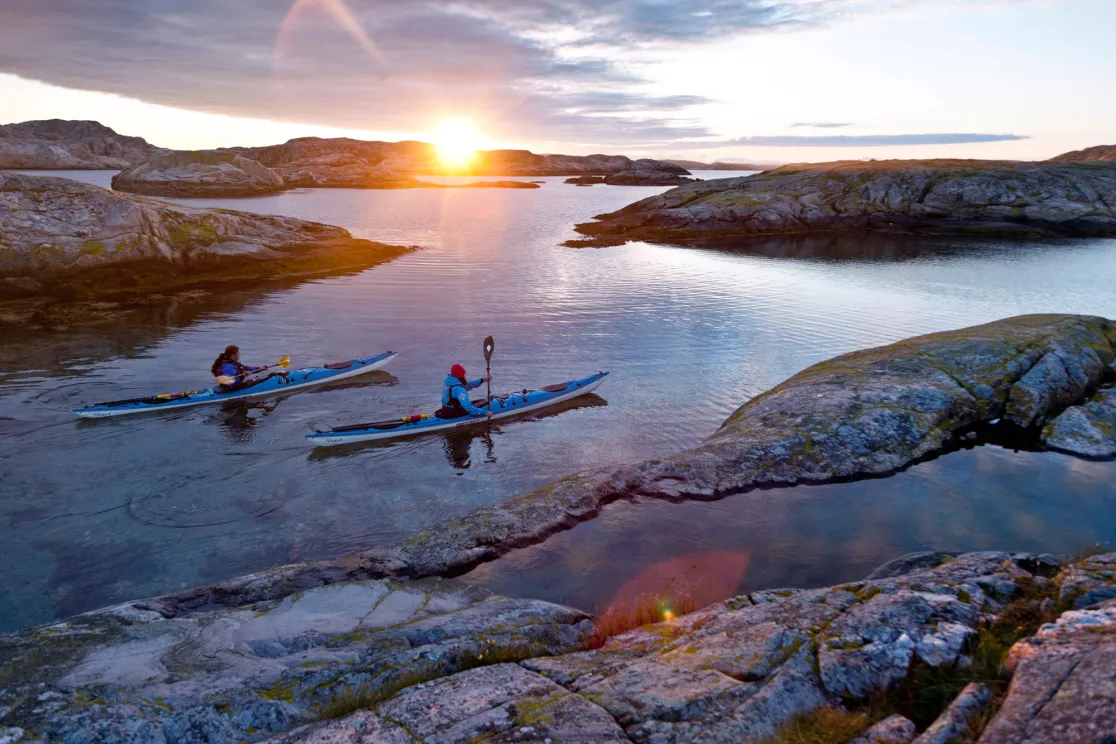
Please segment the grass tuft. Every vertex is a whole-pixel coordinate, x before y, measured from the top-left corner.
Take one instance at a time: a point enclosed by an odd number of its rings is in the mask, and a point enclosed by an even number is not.
[[[798,715],[782,728],[777,735],[766,740],[763,744],[845,744],[865,731],[871,724],[871,719],[864,713],[855,713],[833,708],[820,708],[807,713]]]
[[[694,598],[686,591],[681,591],[668,595],[642,595],[633,602],[626,605],[612,605],[594,619],[594,634],[589,643],[589,648],[600,648],[609,638],[646,625],[670,621],[675,618],[693,612],[696,608]]]

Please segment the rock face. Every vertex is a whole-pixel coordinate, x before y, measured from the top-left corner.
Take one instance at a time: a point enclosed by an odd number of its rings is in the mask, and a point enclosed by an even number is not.
[[[0,296],[46,294],[81,297],[172,291],[206,281],[239,279],[250,280],[345,268],[367,267],[405,253],[409,249],[355,239],[344,229],[312,222],[232,211],[179,206],[149,198],[125,195],[68,179],[0,173]]]
[[[1116,162],[1116,145],[1101,145],[1077,151],[1068,152],[1050,159],[1045,162],[1056,163],[1093,162]]]
[[[1072,406],[1053,420],[1043,431],[1042,440],[1048,448],[1079,455],[1098,458],[1116,457],[1116,388],[1107,388],[1099,391],[1083,405]]]
[[[257,162],[233,153],[214,151],[172,151],[157,154],[146,160],[133,164],[112,178],[112,186],[115,190],[156,196],[219,198],[253,196],[275,193],[288,187],[277,173]]]
[[[56,120],[31,121],[0,126],[0,169],[118,169],[147,158],[160,150],[138,137],[123,136],[95,121]]]
[[[59,744],[204,741],[214,744],[267,741],[276,744],[531,742],[763,743],[797,716],[828,707],[857,709],[921,669],[938,669],[946,680],[957,676],[957,697],[915,741],[940,743],[969,733],[973,714],[988,704],[991,690],[981,683],[962,687],[974,641],[983,627],[1014,627],[1016,612],[1058,594],[1070,565],[1055,557],[1030,554],[970,553],[933,567],[885,578],[808,591],[758,592],[613,637],[591,651],[593,626],[579,611],[541,602],[501,598],[446,582],[344,582],[238,608],[189,610],[160,600],[128,603],[54,625],[0,637],[0,724],[20,727],[28,737]],[[1114,730],[1112,672],[1116,665],[1116,605],[1110,601],[1069,612],[1012,648],[1008,659],[1016,676],[979,742],[986,744],[1045,742],[1105,744]],[[907,742],[916,731],[911,721],[886,710],[858,742]],[[1096,559],[1116,562],[1114,553]]]
[[[825,164],[789,165],[749,177],[713,180],[680,187],[577,226],[577,230],[604,245],[633,240],[665,242],[781,234],[797,234],[843,230],[876,231],[899,230],[926,233],[953,233],[1007,236],[1116,235],[1116,167],[1099,164],[1047,164],[976,161],[929,160],[923,161],[840,162]]]

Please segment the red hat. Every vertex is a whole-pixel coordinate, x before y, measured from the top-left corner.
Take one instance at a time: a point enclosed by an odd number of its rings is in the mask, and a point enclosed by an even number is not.
[[[460,364],[454,364],[450,370],[450,374],[456,377],[460,378],[464,378],[466,374],[465,368]]]

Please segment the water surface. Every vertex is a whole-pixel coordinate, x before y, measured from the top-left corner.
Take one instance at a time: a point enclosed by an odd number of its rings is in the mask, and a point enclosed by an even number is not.
[[[423,250],[363,273],[308,282],[291,288],[180,299],[106,328],[62,333],[7,333],[0,351],[0,631],[115,602],[209,582],[287,562],[330,557],[390,541],[469,510],[541,486],[580,469],[656,457],[696,444],[744,401],[812,363],[852,350],[1027,312],[1079,312],[1116,316],[1116,240],[1020,244],[849,238],[827,248],[816,243],[689,249],[637,244],[598,250],[564,249],[574,224],[665,189],[609,186],[574,187],[549,178],[536,190],[300,190],[268,197],[187,202],[292,216],[343,225],[361,237],[424,246]],[[607,368],[613,373],[595,397],[553,415],[495,425],[490,435],[468,432],[332,452],[311,451],[302,435],[318,427],[379,419],[436,408],[441,379],[454,361],[482,372],[481,340],[495,335],[494,391],[558,382]],[[393,349],[402,353],[384,371],[336,386],[281,398],[113,420],[75,421],[69,409],[80,404],[206,386],[213,357],[229,342],[241,345],[246,362],[262,364],[289,353],[297,366]],[[1037,492],[1072,506],[1083,486],[1064,474],[1073,467],[1035,466],[1028,480]],[[973,465],[966,468],[975,492],[999,481]],[[1099,520],[1078,535],[1083,540],[1108,538],[1111,526]],[[77,172],[74,177],[105,184],[109,172]],[[1112,475],[1112,463],[1089,464]]]

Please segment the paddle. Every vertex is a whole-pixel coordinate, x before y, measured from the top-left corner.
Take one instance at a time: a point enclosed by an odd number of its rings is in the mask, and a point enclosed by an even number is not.
[[[490,362],[494,348],[494,340],[491,335],[485,339],[483,348],[486,365],[486,374],[488,386],[487,388],[488,396],[488,406],[489,414],[491,414],[491,385]]]

